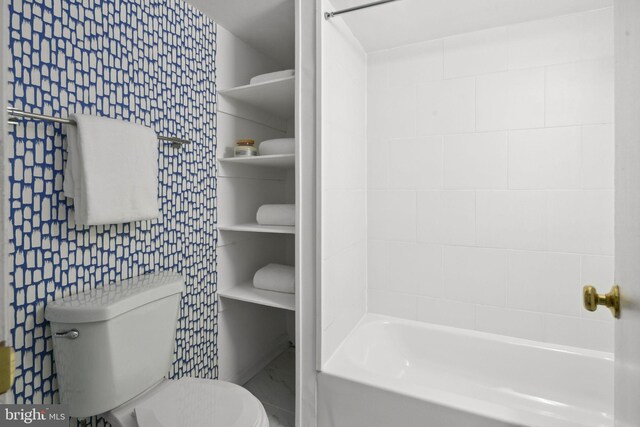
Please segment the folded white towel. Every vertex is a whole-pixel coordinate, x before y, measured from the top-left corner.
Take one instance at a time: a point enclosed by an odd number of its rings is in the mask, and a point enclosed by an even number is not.
[[[291,154],[295,153],[295,138],[281,138],[279,139],[273,139],[264,141],[260,143],[259,148],[260,155],[272,155]]]
[[[254,274],[253,285],[255,288],[272,291],[286,293],[295,293],[295,267],[272,263],[260,269]]]
[[[67,134],[68,154],[64,177],[63,189],[66,196],[74,199],[75,223],[87,225],[114,224],[157,218],[160,216],[158,196],[158,141],[155,132],[147,127],[117,120],[86,115],[72,115],[71,118],[76,122],[77,126],[67,126]]]
[[[250,84],[257,84],[279,79],[290,77],[295,75],[295,70],[291,69],[283,70],[259,75],[254,77],[250,79]]]
[[[258,224],[265,225],[288,226],[295,226],[295,205],[291,204],[274,204],[272,205],[263,205],[258,209],[256,217]]]

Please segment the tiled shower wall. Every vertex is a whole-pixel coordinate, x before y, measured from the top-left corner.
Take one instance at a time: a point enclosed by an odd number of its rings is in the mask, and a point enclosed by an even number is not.
[[[592,282],[603,292],[613,284],[613,16],[611,8],[449,37],[369,54],[368,62],[368,311],[436,323],[594,349],[612,350],[612,320],[609,311],[587,312],[581,308],[581,286]]]
[[[326,362],[342,341],[366,312],[366,249],[367,245],[366,224],[366,122],[366,76],[367,66],[365,53],[341,17],[330,20],[321,20],[321,38],[322,59],[321,68],[322,104],[320,182],[322,189],[320,205],[322,221],[321,230],[321,326],[322,330],[321,357],[322,363]],[[335,10],[329,1],[324,0],[323,10]]]
[[[189,139],[192,143],[178,150],[161,143],[159,149],[159,191],[163,213],[160,220],[94,227],[75,225],[73,203],[61,193],[65,150],[64,130],[59,125],[42,122],[25,122],[13,128],[10,135],[9,160],[10,164],[11,278],[12,340],[17,353],[17,374],[13,391],[17,403],[56,402],[57,390],[50,332],[42,313],[49,300],[152,271],[169,270],[184,274],[186,281],[179,318],[175,358],[171,376],[217,377],[217,330],[216,273],[215,78],[216,24],[182,0],[81,0],[14,0],[10,1],[10,104],[19,109],[66,118],[72,112],[83,112],[150,125],[160,133]]]

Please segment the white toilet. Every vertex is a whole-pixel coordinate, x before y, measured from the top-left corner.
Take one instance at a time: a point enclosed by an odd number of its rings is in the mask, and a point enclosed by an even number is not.
[[[173,273],[163,272],[138,277],[50,302],[46,307],[45,316],[51,323],[58,383],[61,401],[69,406],[69,416],[82,418],[100,414],[115,427],[179,427],[183,426],[248,427],[268,427],[269,423],[263,406],[251,393],[238,385],[216,380],[188,378],[169,380],[165,378],[171,366],[180,298],[184,286],[183,277]]]

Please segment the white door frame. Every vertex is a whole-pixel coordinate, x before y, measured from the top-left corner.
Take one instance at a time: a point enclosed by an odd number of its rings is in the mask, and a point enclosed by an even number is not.
[[[10,63],[10,54],[8,46],[9,36],[9,18],[8,14],[9,0],[0,0],[0,134],[0,176],[2,180],[0,187],[0,341],[4,340],[8,345],[12,345],[10,332],[12,323],[12,319],[10,307],[10,275],[8,250],[10,233],[8,201],[9,189],[9,169],[8,158],[11,149],[8,145],[7,120],[6,110],[8,95],[8,67]],[[0,403],[9,403],[13,400],[10,392],[0,396]]]
[[[316,317],[316,271],[317,267],[316,236],[316,57],[316,2],[307,0],[295,0],[296,34],[296,116],[295,122],[297,146],[296,155],[296,173],[297,177],[296,200],[297,217],[296,250],[296,267],[298,288],[296,292],[296,341],[297,349],[296,372],[296,427],[316,427],[316,356],[317,352]]]

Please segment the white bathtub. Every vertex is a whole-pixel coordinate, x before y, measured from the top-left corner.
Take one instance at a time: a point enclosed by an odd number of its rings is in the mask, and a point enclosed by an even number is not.
[[[367,314],[332,357],[318,377],[318,419],[320,427],[411,427],[558,426],[613,426],[613,354],[605,353],[399,319],[384,316]]]

